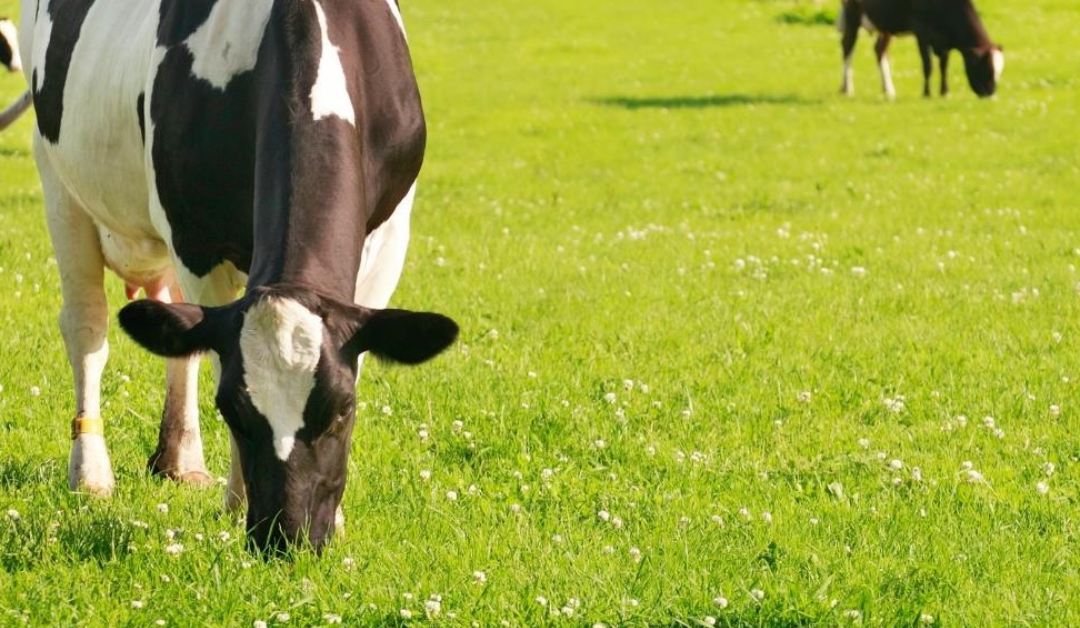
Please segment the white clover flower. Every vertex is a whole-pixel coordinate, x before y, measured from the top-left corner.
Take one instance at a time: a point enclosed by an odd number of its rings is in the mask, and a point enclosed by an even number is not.
[[[541,471],[541,478],[546,481],[551,479],[554,475],[554,471],[550,468],[546,468]]]
[[[602,449],[606,447],[606,442],[602,439],[597,439],[593,444],[593,446],[597,449]]]
[[[636,563],[641,561],[643,556],[641,550],[636,547],[630,547],[629,554],[632,560]]]
[[[464,427],[463,421],[459,420],[455,420],[452,424],[452,430],[454,433],[458,433],[462,431]]]
[[[219,532],[218,537],[219,541],[224,542],[229,542],[231,539],[231,535],[228,531],[224,531]]]
[[[611,525],[616,529],[622,529],[624,525],[623,521],[619,516],[614,516],[611,520]]]
[[[716,618],[712,616],[705,616],[702,620],[703,623],[710,628],[716,625]]]
[[[400,617],[407,620],[413,617],[412,611],[403,607],[399,612]]]
[[[719,596],[713,599],[714,605],[721,609],[725,609],[729,606],[729,602],[726,597]]]
[[[1055,466],[1053,462],[1047,461],[1042,466],[1042,471],[1049,477],[1053,475],[1055,471]]]
[[[857,621],[861,620],[862,616],[861,610],[854,609],[850,609],[843,612],[844,617],[853,621]]]
[[[36,386],[32,386],[29,391],[31,396],[34,397],[38,397],[41,395],[41,391],[40,387]]]
[[[1048,494],[1049,490],[1049,486],[1047,482],[1041,481],[1036,484],[1036,490],[1039,494],[1044,495]]]
[[[548,601],[546,597],[542,596],[537,596],[535,599],[536,603],[540,605],[541,606],[545,606],[545,608],[548,604]]]
[[[623,389],[626,391],[632,391],[634,387],[634,381],[630,379],[627,379],[622,381]]]
[[[130,606],[134,609],[142,609],[144,606],[144,602],[141,600],[133,600],[130,602]]]
[[[437,599],[430,599],[425,602],[425,614],[431,617],[436,617],[440,614],[441,610],[441,601]]]
[[[987,428],[992,429],[996,426],[996,422],[993,416],[985,416],[982,421],[983,425]]]
[[[985,479],[983,475],[979,472],[973,469],[968,469],[964,472],[965,474],[965,478],[968,483],[977,484],[985,483]]]
[[[754,588],[750,591],[750,595],[754,600],[759,602],[764,599],[765,593],[763,590]]]
[[[165,626],[167,622],[163,619],[156,619],[154,623],[155,626]]]
[[[184,546],[179,543],[175,543],[165,546],[164,550],[167,554],[174,555],[178,555],[184,550]]]
[[[453,490],[449,490],[446,494],[446,498],[451,501],[456,501],[458,498],[458,494],[457,492]]]
[[[920,615],[919,620],[922,623],[929,624],[933,624],[935,621],[934,615],[926,614],[925,613]]]
[[[386,416],[391,416],[392,414],[392,408],[388,405],[384,405],[381,409],[382,414]]]
[[[749,520],[753,517],[749,509],[745,507],[741,507],[738,511],[738,514],[747,520]]]
[[[266,621],[262,620],[255,620],[252,624],[252,628],[267,628],[268,625]]]
[[[773,520],[772,514],[768,511],[763,511],[761,516],[763,520],[766,524],[772,524]]]
[[[1061,409],[1059,405],[1053,404],[1049,406],[1049,416],[1052,418],[1059,418],[1061,415]]]
[[[432,476],[432,471],[425,469],[419,472],[419,476],[421,480],[426,482],[430,480]]]
[[[898,470],[902,469],[904,465],[902,461],[898,459],[893,459],[889,464],[890,468],[894,470]]]
[[[866,268],[860,266],[856,266],[851,268],[851,272],[853,276],[860,278],[866,277],[869,274]]]
[[[920,467],[913,467],[911,470],[912,481],[917,482],[921,482],[923,478]]]
[[[554,534],[556,535],[553,535],[551,541],[557,544],[561,544],[563,541],[563,537],[559,534]]]
[[[14,509],[8,509],[6,513],[9,519],[13,521],[20,521],[21,517],[20,513]]]
[[[331,613],[326,613],[323,617],[324,621],[328,624],[333,625],[342,624],[342,617],[339,615]]]
[[[970,461],[963,461],[961,464],[961,470],[965,471],[970,470],[973,468],[973,463]]]
[[[964,415],[958,415],[955,419],[958,426],[962,428],[966,427],[968,422],[968,418]]]
[[[604,395],[604,399],[607,403],[611,404],[615,403],[617,398],[615,392],[609,392]]]
[[[167,514],[169,511],[169,507],[167,503],[158,503],[156,509],[157,507],[158,512],[162,514]]]
[[[520,514],[522,510],[522,508],[520,504],[516,503],[512,503],[509,508],[510,508],[511,512],[515,514]]]
[[[473,579],[475,584],[484,585],[487,581],[487,577],[485,572],[477,570],[473,572]]]
[[[598,512],[598,516],[601,520],[606,522],[610,520],[611,516],[609,512],[605,510],[601,510]]]
[[[811,391],[802,391],[797,393],[797,401],[804,404],[809,404],[812,400],[812,395]]]
[[[868,438],[861,438],[856,442],[861,448],[866,449],[870,448],[871,442]]]

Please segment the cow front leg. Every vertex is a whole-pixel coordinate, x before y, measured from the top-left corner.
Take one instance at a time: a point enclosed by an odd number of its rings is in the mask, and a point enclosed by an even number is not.
[[[896,94],[891,75],[891,68],[888,57],[888,47],[892,37],[887,33],[881,32],[878,36],[875,46],[875,50],[881,75],[883,88],[886,98],[890,100],[894,99]]]
[[[940,92],[941,96],[947,96],[949,92],[947,77],[947,72],[949,52],[947,49],[938,54],[939,59],[940,77]]]
[[[104,263],[98,232],[92,220],[67,192],[53,171],[41,144],[41,138],[35,134],[35,152],[41,177],[46,207],[46,218],[60,276],[63,301],[59,318],[59,325],[72,371],[75,390],[75,414],[71,424],[72,446],[69,462],[68,483],[70,489],[107,497],[112,493],[115,483],[105,439],[100,399],[101,377],[108,359],[109,347],[106,335],[108,323],[108,307],[104,290]]]
[[[929,45],[920,40],[918,44],[922,65],[924,84],[923,96],[927,98],[931,96],[931,91],[930,86],[932,71],[932,65],[931,49]]]
[[[846,1],[841,4],[841,13],[838,21],[842,34],[842,46],[843,64],[841,93],[848,96],[854,96],[853,69],[853,53],[857,39],[862,15],[857,5]]]
[[[199,485],[211,484],[212,480],[206,469],[199,423],[197,389],[200,359],[197,355],[184,358],[171,358],[166,361],[166,397],[159,430],[158,446],[148,459],[147,467],[152,474],[183,482]],[[149,289],[146,297],[166,303],[172,303],[174,293],[178,298],[181,294],[177,286]]]

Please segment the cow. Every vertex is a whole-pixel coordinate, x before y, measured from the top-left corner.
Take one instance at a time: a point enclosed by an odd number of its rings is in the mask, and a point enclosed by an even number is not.
[[[20,49],[18,44],[17,29],[13,21],[7,18],[0,17],[0,66],[13,73],[21,72],[22,68]],[[26,111],[31,105],[31,97],[28,91],[8,108],[0,112],[0,130],[5,129]]]
[[[837,24],[842,32],[843,74],[841,91],[848,96],[854,94],[852,56],[860,25],[877,34],[875,49],[886,97],[891,100],[896,97],[887,53],[889,44],[894,35],[914,33],[921,57],[924,81],[924,97],[931,96],[932,52],[939,59],[941,96],[948,95],[947,69],[949,53],[956,48],[962,53],[970,87],[981,98],[995,95],[1005,64],[1003,48],[990,40],[971,0],[841,0],[841,10]]]
[[[0,65],[10,72],[20,72],[22,68],[20,52],[18,45],[17,30],[13,21],[4,17],[0,17]]]
[[[22,0],[21,48],[37,120],[33,143],[63,295],[59,324],[74,378],[75,404],[68,481],[72,489],[108,496],[115,488],[101,414],[100,385],[109,350],[104,268],[124,280],[129,298],[145,294],[119,311],[119,324],[135,342],[167,360],[165,399],[157,447],[148,463],[151,472],[183,482],[208,483],[195,396],[200,355],[210,355],[217,383],[215,401],[231,437],[231,462],[224,503],[232,512],[247,505],[246,530],[250,546],[273,553],[297,546],[323,547],[342,521],[340,507],[356,410],[356,384],[365,352],[394,363],[417,364],[436,356],[456,340],[458,325],[440,314],[386,308],[403,268],[416,181],[424,155],[426,126],[398,4],[387,0]]]

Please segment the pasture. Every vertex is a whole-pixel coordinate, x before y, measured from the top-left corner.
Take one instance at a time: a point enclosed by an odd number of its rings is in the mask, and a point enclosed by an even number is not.
[[[30,145],[31,115],[0,138],[0,626],[537,626],[1063,626],[1080,624],[1080,91],[1079,6],[1072,0],[982,0],[977,4],[992,37],[1005,45],[1008,62],[998,98],[984,102],[970,94],[954,53],[951,97],[925,100],[914,41],[898,39],[891,48],[898,101],[885,103],[866,34],[856,50],[856,97],[839,96],[841,60],[833,5],[777,0],[455,2],[404,0],[402,5],[429,124],[429,146],[413,221],[414,237],[395,305],[444,311],[462,324],[462,340],[444,356],[415,370],[365,363],[345,501],[347,532],[322,553],[264,562],[244,549],[242,524],[221,514],[221,487],[197,490],[146,476],[163,398],[164,362],[139,349],[112,324],[103,408],[118,491],[109,501],[71,493],[65,488],[73,392],[56,318],[61,300]],[[201,407],[208,465],[216,477],[227,473],[229,436],[213,405],[210,369],[204,365]],[[25,88],[21,77],[2,75],[0,107]],[[123,285],[109,276],[113,312],[124,303]],[[16,14],[15,0],[0,0],[0,14]]]

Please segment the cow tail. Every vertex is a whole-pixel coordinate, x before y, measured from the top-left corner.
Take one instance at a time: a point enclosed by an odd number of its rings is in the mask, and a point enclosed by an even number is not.
[[[29,89],[17,100],[0,114],[0,132],[8,127],[26,112],[32,105],[32,97]]]

